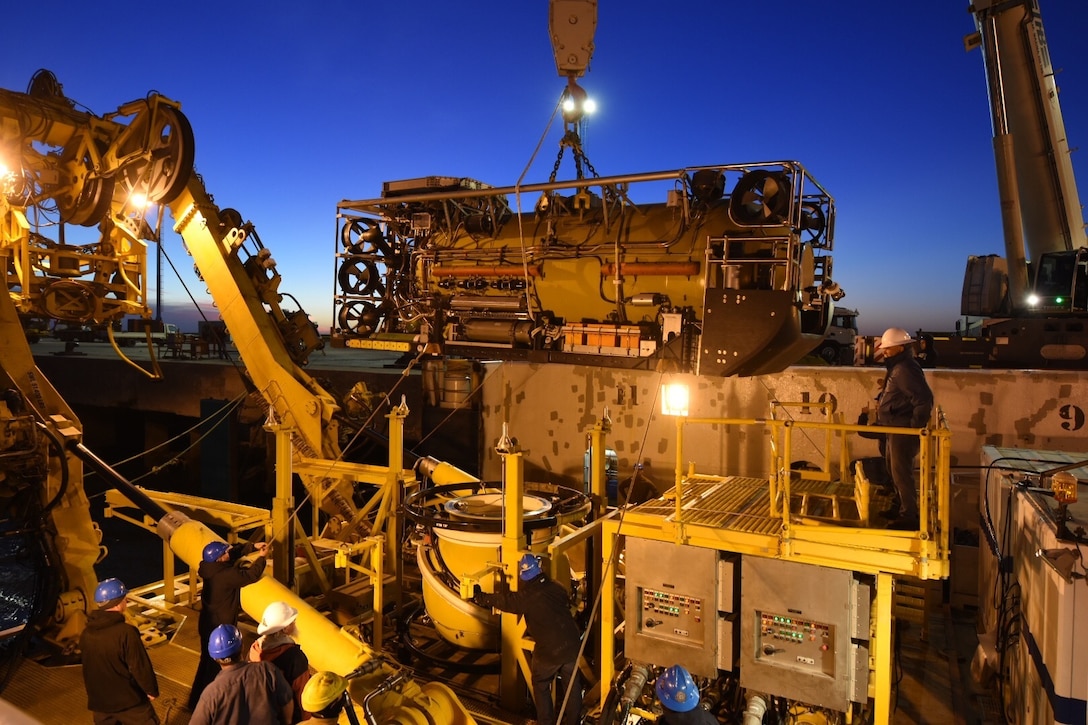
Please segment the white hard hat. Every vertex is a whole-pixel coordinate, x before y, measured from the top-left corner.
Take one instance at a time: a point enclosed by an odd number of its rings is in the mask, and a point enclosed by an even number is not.
[[[265,609],[262,618],[256,629],[259,635],[276,633],[290,626],[295,620],[299,611],[284,602],[272,602]]]
[[[895,346],[902,346],[911,344],[914,340],[907,331],[901,328],[888,328],[881,337],[880,342],[880,348],[887,348]]]

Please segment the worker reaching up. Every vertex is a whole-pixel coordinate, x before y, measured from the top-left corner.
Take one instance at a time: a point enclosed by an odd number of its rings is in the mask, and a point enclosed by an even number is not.
[[[272,548],[266,543],[252,543],[229,545],[221,541],[212,541],[204,547],[198,573],[203,581],[201,593],[201,609],[198,621],[198,627],[201,643],[201,656],[191,690],[188,704],[190,710],[194,710],[204,688],[218,675],[220,668],[208,652],[209,639],[213,631],[221,624],[236,625],[241,611],[241,588],[259,580],[264,572]],[[246,557],[255,550],[260,556],[251,563]]]
[[[554,681],[565,725],[576,725],[580,722],[582,694],[577,662],[579,657],[581,632],[571,612],[569,595],[564,587],[550,578],[542,571],[538,557],[527,553],[519,561],[519,589],[511,592],[504,584],[493,594],[483,593],[478,585],[474,589],[474,600],[477,604],[524,616],[527,634],[535,641],[531,663],[532,690],[538,725],[556,725],[556,712],[551,689]]]

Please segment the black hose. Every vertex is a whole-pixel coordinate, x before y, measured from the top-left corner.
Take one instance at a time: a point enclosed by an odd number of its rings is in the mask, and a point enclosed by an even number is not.
[[[600,725],[623,725],[626,721],[632,703],[627,700],[622,708],[622,713],[618,712],[621,699],[621,683],[625,682],[632,670],[632,663],[628,662],[624,668],[618,673],[614,677],[607,695],[602,707]]]
[[[66,458],[64,455],[64,446],[63,442],[53,429],[38,420],[36,424],[40,430],[46,434],[55,450],[56,454],[60,460],[61,474],[60,486],[57,493],[41,511],[43,517],[61,501],[68,488],[70,475]]]
[[[160,521],[167,513],[166,509],[154,501],[143,491],[130,482],[81,443],[75,443],[71,448],[72,452],[100,474],[112,482],[114,487],[122,493],[135,505],[156,522]]]
[[[361,725],[360,721],[354,707],[349,693],[345,690],[341,697],[342,709],[351,725]]]
[[[619,689],[614,683],[608,693],[602,708],[599,725],[612,725],[617,721],[616,714],[617,705],[619,698]]]

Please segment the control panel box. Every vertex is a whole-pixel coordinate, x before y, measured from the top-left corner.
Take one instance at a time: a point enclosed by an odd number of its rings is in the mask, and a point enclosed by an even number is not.
[[[740,621],[741,627],[741,683],[743,687],[819,706],[846,711],[851,701],[865,702],[868,686],[868,651],[871,586],[855,576],[854,572],[746,555],[742,560]]]
[[[736,614],[739,569],[733,560],[716,550],[628,537],[625,549],[626,592],[625,631],[625,649],[627,658],[661,666],[680,664],[696,676],[717,677],[719,668],[731,669],[735,663],[738,638]]]

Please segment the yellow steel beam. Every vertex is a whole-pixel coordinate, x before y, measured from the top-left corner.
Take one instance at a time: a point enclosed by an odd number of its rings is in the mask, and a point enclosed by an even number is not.
[[[502,458],[504,495],[504,509],[503,532],[501,540],[501,558],[509,576],[511,587],[516,590],[519,586],[518,563],[521,556],[528,548],[524,532],[523,485],[524,479],[524,463],[521,453],[516,451],[500,451]],[[523,698],[523,681],[519,679],[519,670],[524,673],[524,681],[531,681],[524,653],[524,625],[516,614],[503,612],[500,617],[501,650],[500,693],[500,702],[505,709],[514,710],[519,707]]]
[[[893,606],[893,575],[881,572],[876,578],[877,589],[875,602],[876,606],[876,623],[873,641],[873,669],[875,673],[874,704],[875,709],[873,725],[888,725],[890,718],[891,691],[893,672],[892,652],[893,648],[892,638]]]

